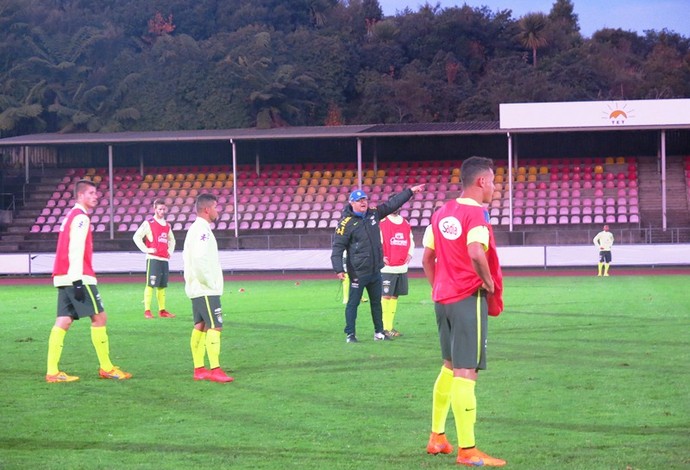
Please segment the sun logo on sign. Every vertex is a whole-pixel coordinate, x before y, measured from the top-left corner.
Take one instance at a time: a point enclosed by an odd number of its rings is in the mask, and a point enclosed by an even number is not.
[[[605,119],[609,121],[611,125],[625,125],[627,120],[636,117],[632,114],[635,111],[631,109],[630,110],[626,109],[628,104],[624,104],[619,107],[617,102],[613,106],[607,105],[608,109],[602,112],[603,114],[602,119]]]

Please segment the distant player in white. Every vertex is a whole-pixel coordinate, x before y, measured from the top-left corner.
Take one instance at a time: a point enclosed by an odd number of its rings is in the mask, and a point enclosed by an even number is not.
[[[595,236],[593,240],[594,245],[598,247],[599,251],[598,273],[598,277],[602,277],[602,267],[603,269],[603,276],[609,276],[609,268],[612,258],[611,253],[611,249],[614,243],[614,236],[609,230],[609,226],[605,225],[602,231]]]

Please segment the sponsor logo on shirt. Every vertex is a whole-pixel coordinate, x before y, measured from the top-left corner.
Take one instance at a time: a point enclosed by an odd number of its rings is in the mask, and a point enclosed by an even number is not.
[[[442,218],[439,224],[439,230],[441,234],[445,239],[452,240],[456,240],[461,237],[462,232],[462,228],[460,223],[458,219],[452,216]]]

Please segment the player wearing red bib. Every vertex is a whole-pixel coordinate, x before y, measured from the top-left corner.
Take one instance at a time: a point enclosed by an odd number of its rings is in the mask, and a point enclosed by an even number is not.
[[[92,262],[93,242],[88,211],[97,207],[98,199],[96,184],[87,180],[80,180],[75,185],[76,203],[64,219],[60,228],[53,271],[53,282],[58,291],[57,318],[49,336],[46,381],[51,383],[77,381],[79,377],[69,375],[59,370],[59,363],[62,353],[65,336],[73,321],[82,318],[89,317],[91,321],[91,338],[100,364],[99,377],[119,380],[131,378],[131,374],[121,370],[111,362],[109,352],[109,341],[106,329],[107,318],[97,287],[97,281]]]
[[[448,202],[435,212],[424,236],[424,253],[422,262],[426,276],[432,287],[443,365],[434,385],[432,413],[432,431],[427,448],[428,454],[451,453],[453,448],[445,436],[445,424],[448,412],[452,407],[459,443],[457,463],[468,466],[503,466],[506,462],[483,453],[475,445],[474,425],[476,420],[476,405],[475,386],[479,369],[486,369],[486,347],[488,315],[499,315],[502,309],[502,277],[493,234],[488,215],[483,205],[491,201],[494,189],[493,161],[482,157],[471,157],[464,162],[461,169],[463,189],[462,197]]]
[[[160,317],[168,319],[176,316],[166,310],[166,289],[168,285],[169,275],[169,259],[175,248],[176,241],[169,223],[165,220],[168,209],[163,199],[156,199],[153,204],[154,212],[154,217],[143,222],[133,235],[133,240],[136,245],[146,256],[146,285],[144,291],[144,316],[148,319],[153,318],[151,311],[151,306],[154,289],[158,303]]]
[[[381,221],[380,226],[384,266],[381,270],[382,276],[382,306],[384,333],[394,337],[403,336],[393,327],[399,295],[408,295],[408,266],[414,252],[414,240],[409,222],[400,215],[399,209]]]

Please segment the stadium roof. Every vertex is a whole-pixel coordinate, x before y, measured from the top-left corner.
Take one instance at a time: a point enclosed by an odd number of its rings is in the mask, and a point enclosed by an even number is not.
[[[334,126],[289,127],[270,129],[258,129],[254,128],[211,130],[164,131],[101,133],[79,133],[69,134],[51,133],[27,135],[0,139],[0,146],[72,145],[77,144],[125,144],[142,143],[224,141],[235,140],[240,141],[329,138],[383,137],[477,134],[505,134],[505,130],[500,130],[498,121],[478,122],[432,123],[420,124],[397,124]]]

